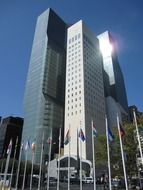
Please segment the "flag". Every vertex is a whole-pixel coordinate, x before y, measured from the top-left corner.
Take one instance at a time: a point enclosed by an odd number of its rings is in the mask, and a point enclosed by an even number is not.
[[[18,145],[18,137],[16,138],[15,149],[17,149]]]
[[[52,139],[53,141],[52,136],[52,129],[51,127],[51,131],[49,136],[47,140],[47,142],[49,145],[52,144]]]
[[[22,142],[21,146],[21,150],[24,150],[24,143]]]
[[[25,150],[28,150],[30,147],[30,143],[28,139],[25,146]]]
[[[11,151],[12,147],[12,139],[11,139],[7,149],[7,153],[8,155]]]
[[[114,138],[114,137],[112,133],[110,128],[108,126],[108,137],[110,142],[112,142]]]
[[[31,145],[32,151],[35,152],[36,146],[35,142],[33,140],[33,143]]]
[[[50,136],[47,140],[48,145],[49,144],[52,144],[52,137]]]
[[[79,134],[80,139],[84,142],[85,140],[85,136],[82,130],[83,129],[80,129]]]
[[[97,132],[94,122],[92,125],[93,135],[93,137],[97,137]]]
[[[70,141],[70,133],[69,128],[65,137],[64,144],[67,145]]]
[[[125,136],[125,132],[121,124],[120,125],[120,133],[121,137],[124,137]]]

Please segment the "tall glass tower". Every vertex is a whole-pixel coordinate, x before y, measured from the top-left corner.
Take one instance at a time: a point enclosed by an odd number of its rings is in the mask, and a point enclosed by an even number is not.
[[[106,31],[98,36],[100,47],[102,54],[103,59],[104,77],[105,96],[106,98],[106,107],[107,115],[109,120],[109,124],[112,126],[115,126],[117,122],[116,123],[116,118],[117,114],[117,112],[119,116],[121,121],[129,119],[128,118],[128,106],[126,92],[124,81],[124,79],[119,63],[118,59],[115,45],[115,41],[110,32]]]
[[[50,136],[52,132],[53,136],[53,141],[55,142],[53,148],[54,150],[51,152],[56,152],[58,141],[57,143],[59,127],[63,127],[64,119],[64,114],[65,78],[66,56],[66,29],[67,27],[64,21],[58,16],[50,9],[49,9],[44,12],[38,17],[36,27],[31,56],[26,85],[24,100],[24,111],[25,115],[23,133],[23,139],[24,141],[28,140],[32,141],[36,141],[36,148],[35,161],[38,163],[40,160],[41,147],[42,143],[42,137],[44,133],[44,160],[47,160],[48,156],[48,145],[47,140]],[[30,150],[28,158],[31,159],[31,152]]]

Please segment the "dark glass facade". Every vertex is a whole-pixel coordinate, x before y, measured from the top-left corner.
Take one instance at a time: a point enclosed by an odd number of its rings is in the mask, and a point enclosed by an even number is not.
[[[54,142],[52,154],[57,151],[58,147],[58,140],[59,128],[63,127],[64,117],[65,80],[66,54],[66,25],[63,20],[56,15],[51,9],[48,9],[38,17],[33,44],[30,62],[25,92],[24,101],[25,123],[24,121],[23,141],[30,140],[31,144],[33,140],[36,141],[36,156],[35,161],[38,163],[40,160],[41,146],[43,133],[44,135],[44,160],[47,160],[49,147],[47,140],[50,135],[52,129],[53,137],[53,142]],[[29,151],[29,159],[31,159],[31,151]]]
[[[112,59],[114,75],[115,80],[115,84],[113,84],[110,86],[111,90],[111,94],[116,101],[120,103],[120,104],[128,114],[128,107],[126,91],[125,86],[123,74],[120,67],[117,55],[116,50],[117,49],[113,48],[114,50],[113,49]],[[114,47],[114,40],[110,33],[109,34],[109,38],[112,45],[113,44]]]
[[[124,79],[119,63],[117,55],[116,44],[116,43],[110,32],[106,31],[98,36],[101,50],[103,59],[103,67],[104,73],[103,71],[104,79],[104,88],[105,92],[106,108],[107,115],[109,122],[110,126],[116,126],[117,120],[116,122],[117,112],[121,121],[128,120],[128,107],[126,91],[125,86]]]
[[[6,117],[8,118],[3,118],[3,119],[0,125],[0,158],[3,158],[7,156],[6,152],[11,139],[12,139],[12,148],[11,157],[15,156],[14,155],[14,152],[16,143],[16,139],[18,138],[18,142],[16,152],[16,159],[18,159],[19,155],[21,140],[22,136],[23,122],[23,118],[15,117]]]

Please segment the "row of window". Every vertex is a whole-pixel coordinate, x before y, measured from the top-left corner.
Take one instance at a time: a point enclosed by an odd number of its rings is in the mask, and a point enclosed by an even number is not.
[[[71,116],[75,115],[73,114],[77,115],[79,112],[81,115],[82,111],[83,110],[78,110],[80,111],[71,112]],[[70,116],[70,113],[67,113],[67,116]]]
[[[77,104],[76,103],[74,107],[73,105],[72,104],[71,109],[73,109],[75,108],[73,107],[77,108]],[[68,105],[68,110],[70,110],[70,107]],[[79,103],[80,108],[81,107],[81,103]]]
[[[69,39],[69,44],[70,44],[77,40],[81,37],[81,34],[79,33],[73,37]]]
[[[72,99],[68,97],[67,100],[67,104],[70,104],[70,99],[72,104],[75,100],[76,103],[78,101],[80,103],[79,99],[80,101],[81,99],[81,97],[73,99]]]

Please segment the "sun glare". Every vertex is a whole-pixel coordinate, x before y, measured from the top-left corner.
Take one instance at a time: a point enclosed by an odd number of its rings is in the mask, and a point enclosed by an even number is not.
[[[103,57],[110,56],[113,50],[113,46],[106,40],[104,40],[100,42],[100,49],[103,56]]]

